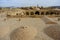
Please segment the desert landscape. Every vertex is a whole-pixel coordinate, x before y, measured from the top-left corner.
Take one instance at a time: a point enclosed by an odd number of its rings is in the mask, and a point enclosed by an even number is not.
[[[33,7],[33,9],[29,9],[29,8],[28,9],[27,8],[14,9],[12,8],[12,9],[9,9],[7,8],[5,9],[5,8],[0,9],[0,40],[60,40],[60,20],[59,20],[59,17],[60,15],[58,15],[60,13],[60,10],[59,11],[54,8],[52,9],[51,8],[47,8],[47,9],[46,8],[42,8],[38,10],[38,8]],[[53,13],[52,14],[49,14],[51,11],[50,10],[54,10],[52,11]],[[50,11],[49,13],[47,14],[47,11]],[[35,11],[38,11],[35,13]],[[44,14],[43,12],[45,12]],[[41,13],[38,13],[41,12]],[[42,12],[42,11],[44,11]],[[23,28],[21,29],[21,28]],[[26,12],[27,12],[27,13]],[[29,13],[28,12],[29,12]],[[34,13],[33,12],[34,12]],[[56,12],[56,13],[55,12]],[[34,13],[35,13],[35,14]],[[58,14],[57,14],[58,13]]]

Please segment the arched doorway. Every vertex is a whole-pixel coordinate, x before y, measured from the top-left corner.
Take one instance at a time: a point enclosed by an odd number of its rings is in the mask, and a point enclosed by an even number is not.
[[[50,15],[53,15],[54,13],[55,12],[51,12]]]
[[[15,14],[18,15],[18,13]]]
[[[35,15],[39,15],[39,11],[37,11],[36,10]]]
[[[26,12],[26,15],[29,15],[29,12]]]
[[[49,12],[46,12],[46,15],[50,15]]]
[[[31,15],[34,15],[34,12],[31,12]]]
[[[41,12],[41,15],[44,15],[44,12]]]
[[[56,15],[60,15],[60,13],[57,12]]]

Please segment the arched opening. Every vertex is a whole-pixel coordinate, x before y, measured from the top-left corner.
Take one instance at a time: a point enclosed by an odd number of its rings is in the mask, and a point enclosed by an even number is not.
[[[44,12],[41,12],[41,15],[44,15]]]
[[[29,12],[26,12],[26,15],[29,15]]]
[[[51,11],[50,15],[54,15],[56,13],[52,12]]]
[[[56,15],[60,15],[59,13],[56,13]]]
[[[46,15],[49,15],[49,12],[46,12]]]
[[[31,12],[31,15],[34,15],[34,12]]]
[[[39,15],[39,11],[37,11],[36,10],[35,15]]]
[[[18,15],[18,13],[15,14]]]

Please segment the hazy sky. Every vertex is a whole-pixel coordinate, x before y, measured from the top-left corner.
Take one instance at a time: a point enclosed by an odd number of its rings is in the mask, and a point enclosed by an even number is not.
[[[37,4],[40,6],[60,6],[60,0],[0,0],[0,6],[4,7],[13,6],[18,7],[21,6],[19,7],[24,6],[37,6]]]

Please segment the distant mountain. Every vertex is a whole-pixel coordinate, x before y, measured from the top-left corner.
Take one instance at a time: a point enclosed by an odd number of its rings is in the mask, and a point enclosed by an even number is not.
[[[60,10],[60,6],[52,6],[50,7],[47,8],[59,8]]]

